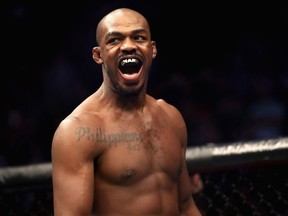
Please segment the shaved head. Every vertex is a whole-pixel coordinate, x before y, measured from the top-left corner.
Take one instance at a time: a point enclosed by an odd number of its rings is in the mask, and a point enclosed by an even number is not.
[[[131,24],[136,23],[142,24],[144,28],[148,30],[149,36],[150,34],[150,28],[147,20],[143,15],[136,11],[128,8],[119,8],[117,9],[112,11],[101,19],[97,26],[96,33],[96,40],[97,44],[99,44],[104,32],[106,27],[112,25],[116,26],[121,25],[127,25]]]

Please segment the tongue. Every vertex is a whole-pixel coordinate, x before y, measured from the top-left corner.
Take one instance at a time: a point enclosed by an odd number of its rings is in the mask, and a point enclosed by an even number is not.
[[[126,73],[122,73],[122,76],[125,80],[130,81],[137,81],[137,80],[139,77],[139,73],[133,72],[135,73],[130,72],[132,73],[128,73],[124,72]]]

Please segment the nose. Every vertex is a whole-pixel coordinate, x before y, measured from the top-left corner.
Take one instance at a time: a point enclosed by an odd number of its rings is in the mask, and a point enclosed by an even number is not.
[[[137,47],[135,42],[134,40],[130,38],[125,38],[127,39],[123,40],[123,42],[121,46],[121,51],[126,52],[128,52],[135,51]]]

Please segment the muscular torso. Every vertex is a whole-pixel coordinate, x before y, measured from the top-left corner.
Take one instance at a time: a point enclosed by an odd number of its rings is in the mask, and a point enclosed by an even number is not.
[[[185,161],[183,157],[183,143],[180,142],[179,133],[174,124],[168,117],[163,110],[156,106],[144,108],[143,113],[123,113],[105,112],[98,114],[95,123],[91,115],[86,125],[81,126],[78,131],[80,139],[92,142],[95,149],[94,170],[94,210],[97,216],[104,215],[134,215],[136,211],[141,215],[178,215],[177,182],[183,168]]]

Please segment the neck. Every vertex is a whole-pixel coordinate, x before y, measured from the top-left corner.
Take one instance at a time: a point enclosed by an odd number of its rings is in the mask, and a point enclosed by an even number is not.
[[[119,108],[124,110],[140,109],[144,107],[146,102],[146,93],[143,89],[138,95],[130,96],[121,95],[115,92],[110,90],[111,89],[107,90],[103,84],[102,84],[100,88],[97,90],[96,94],[104,101],[102,102],[106,101],[105,103]]]

